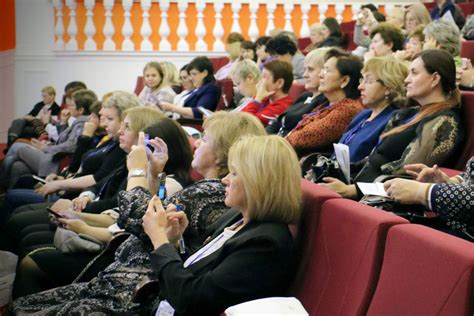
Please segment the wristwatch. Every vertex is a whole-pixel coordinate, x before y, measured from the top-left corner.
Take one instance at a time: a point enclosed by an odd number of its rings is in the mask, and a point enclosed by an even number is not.
[[[131,169],[128,174],[128,179],[132,178],[133,177],[146,177],[146,171],[143,169]]]

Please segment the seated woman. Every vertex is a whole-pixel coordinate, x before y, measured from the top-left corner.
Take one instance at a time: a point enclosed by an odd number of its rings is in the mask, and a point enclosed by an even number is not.
[[[248,103],[252,102],[257,93],[257,85],[260,79],[260,69],[256,63],[248,59],[245,59],[236,63],[231,71],[230,75],[232,79],[234,85],[237,89],[241,97],[238,101],[235,108],[231,111],[240,111],[247,106]]]
[[[364,54],[364,62],[373,57],[378,57],[387,56],[393,54],[393,53],[403,49],[404,36],[401,29],[389,23],[384,22],[377,25],[370,33],[371,43],[369,47],[369,51]]]
[[[412,32],[420,25],[428,25],[432,21],[428,10],[423,3],[414,3],[407,8],[405,13],[404,24],[404,29],[406,34],[410,34]]]
[[[442,229],[447,232],[470,241],[474,243],[474,216],[473,209],[474,193],[473,189],[474,171],[474,157],[471,158],[466,165],[466,171],[459,175],[451,178],[443,172],[435,165],[431,168],[423,164],[405,165],[405,171],[409,174],[414,176],[415,180],[401,179],[396,179],[390,180],[384,183],[384,187],[389,197],[403,204],[419,204],[423,205],[440,216],[444,220],[446,227]]]
[[[228,78],[231,70],[234,65],[238,60],[240,56],[241,50],[241,45],[244,41],[244,37],[240,33],[236,32],[232,32],[227,36],[225,46],[225,50],[229,59],[229,62],[218,70],[216,71],[215,76],[216,80],[222,80]]]
[[[300,156],[313,152],[332,152],[332,144],[338,140],[356,114],[360,112],[363,108],[360,101],[356,100],[361,96],[358,90],[359,81],[363,65],[361,61],[356,57],[347,52],[333,48],[326,53],[324,66],[320,73],[319,90],[327,99],[329,103],[316,106],[311,113],[307,114],[286,137],[289,142],[295,149]]]
[[[395,175],[404,173],[403,165],[417,163],[423,163],[428,165],[441,164],[449,158],[456,150],[459,145],[463,135],[460,125],[460,119],[456,109],[460,104],[460,94],[455,82],[456,72],[454,62],[451,56],[443,50],[425,50],[410,65],[409,74],[405,81],[407,89],[407,97],[417,102],[420,106],[400,110],[394,113],[388,123],[384,132],[381,136],[378,144],[369,156],[367,162],[359,173],[354,177],[354,182],[371,182],[381,175]],[[326,186],[347,198],[359,198],[356,185],[347,185],[333,178],[325,178]]]
[[[171,85],[172,83],[164,79],[166,78],[163,67],[161,66],[159,62],[148,62],[145,66],[143,70],[143,77],[145,85],[143,89],[140,93],[138,97],[142,104],[149,106],[160,106],[161,102],[172,102],[176,94]]]
[[[297,44],[292,40],[292,36],[285,32],[280,32],[280,34],[274,37],[267,41],[265,45],[266,52],[269,53],[273,60],[278,60],[287,62],[292,65],[292,69],[293,77],[296,81],[303,77],[304,67],[304,56],[298,52]]]
[[[215,79],[213,75],[213,69],[212,62],[206,57],[203,56],[194,58],[188,65],[187,70],[195,88],[186,99],[183,107],[178,106],[170,103],[164,103],[160,104],[160,108],[164,111],[174,112],[185,118],[203,118],[198,108],[201,107],[211,111],[215,111],[221,95],[221,90],[215,83]]]
[[[264,63],[261,78],[257,86],[257,90],[254,100],[248,103],[241,111],[253,114],[266,126],[270,120],[277,117],[291,105],[292,100],[288,93],[293,81],[292,66],[287,61],[274,60]]]
[[[190,94],[195,88],[193,83],[187,70],[188,65],[184,65],[179,72],[179,82],[182,88],[181,92],[175,96],[172,103],[166,102],[160,102],[161,107],[171,104],[177,107],[183,107],[186,100],[190,95]],[[174,119],[180,118],[179,114],[175,112],[169,113],[171,114],[166,113],[166,115]]]
[[[270,54],[266,51],[266,44],[271,37],[267,36],[261,36],[255,41],[257,60],[257,65],[258,65],[260,69],[265,62],[270,60],[271,58]]]
[[[226,213],[211,229],[209,242],[184,262],[174,244],[185,230],[189,222],[184,212],[176,212],[176,207],[168,206],[166,213],[161,203],[156,197],[151,200],[143,218],[143,232],[137,221],[129,221],[125,224],[135,230],[141,239],[131,237],[118,248],[115,261],[89,283],[78,283],[21,298],[13,302],[13,312],[25,314],[41,311],[50,314],[95,312],[109,314],[125,313],[148,314],[152,311],[152,302],[134,303],[130,299],[140,276],[157,275],[160,283],[158,314],[169,313],[188,314],[197,311],[206,315],[217,315],[227,307],[248,300],[271,296],[284,295],[293,273],[294,242],[287,224],[297,222],[300,212],[301,189],[297,157],[285,140],[276,136],[255,136],[243,138],[232,146],[229,157],[230,174],[222,180],[226,186],[225,205],[235,208]],[[148,250],[153,251],[147,261],[136,260],[136,243],[145,243]],[[134,217],[139,218],[142,212]],[[135,273],[125,273],[130,270]]]
[[[144,186],[149,186],[153,192],[157,192],[155,183],[159,172],[164,171],[168,175],[166,179],[166,191],[173,194],[183,189],[187,184],[191,183],[190,175],[191,159],[191,149],[185,133],[179,124],[168,118],[162,118],[144,129],[144,133],[148,134],[150,138],[150,144],[155,152],[142,153],[130,152],[127,163],[129,183],[137,182]],[[70,253],[65,253],[51,246],[46,249],[37,249],[25,257],[20,263],[14,288],[14,296],[21,296],[56,286],[68,284],[74,280],[80,272],[96,254]],[[116,210],[108,210],[100,214],[91,214],[62,209],[58,213],[65,217],[57,219],[67,229],[93,237],[105,243],[109,241],[116,232],[123,231],[123,225],[117,221],[120,215]],[[145,144],[143,131],[138,144],[144,148]],[[62,266],[68,266],[67,270],[60,273],[56,271]],[[153,159],[153,164],[147,165],[147,155]],[[130,160],[140,160],[134,163]],[[148,180],[143,176],[148,174]],[[141,153],[145,157],[140,157]]]
[[[319,48],[320,44],[322,43],[329,33],[328,29],[327,28],[324,24],[317,23],[310,25],[310,44],[306,46],[303,50],[303,52],[307,54],[308,53],[315,49]]]
[[[424,28],[423,32],[425,39],[423,46],[423,50],[430,49],[440,49],[445,51],[449,53],[454,59],[456,67],[462,68],[462,61],[460,56],[461,44],[461,38],[459,29],[452,23],[448,21],[441,20],[437,20],[430,23]]]
[[[311,51],[306,55],[304,63],[305,65],[305,71],[303,75],[305,85],[305,89],[309,92],[304,93],[286,110],[275,119],[270,121],[266,128],[267,133],[272,134],[277,134],[281,136],[286,136],[298,123],[302,118],[302,116],[312,111],[317,106],[326,103],[327,101],[323,94],[319,92],[319,75],[324,63],[324,58],[329,48],[320,48]]]
[[[423,49],[423,45],[425,40],[425,35],[422,33],[425,27],[424,25],[420,25],[412,32],[408,35],[404,50],[400,50],[395,53],[395,58],[405,61],[412,61],[415,56],[420,53]]]
[[[46,86],[41,91],[42,101],[35,104],[32,110],[25,116],[23,118],[15,119],[8,130],[8,138],[7,149],[19,138],[39,137],[44,131],[44,126],[49,123],[57,120],[60,112],[60,106],[55,102],[56,92],[52,86]]]
[[[372,151],[379,141],[379,136],[383,132],[388,121],[394,111],[398,108],[404,108],[406,105],[406,90],[404,85],[404,81],[408,74],[408,69],[403,63],[390,56],[380,58],[376,57],[369,60],[364,66],[362,73],[363,77],[360,81],[359,87],[362,103],[366,109],[361,112],[353,119],[348,128],[339,141],[339,143],[349,146],[350,162],[353,164],[363,161]]]

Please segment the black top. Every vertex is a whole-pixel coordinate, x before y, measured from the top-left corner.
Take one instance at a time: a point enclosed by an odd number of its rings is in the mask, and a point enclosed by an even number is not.
[[[36,117],[45,104],[45,103],[41,101],[34,105],[33,109],[27,114]],[[51,115],[56,116],[60,114],[60,109],[59,105],[55,102],[50,106]]]

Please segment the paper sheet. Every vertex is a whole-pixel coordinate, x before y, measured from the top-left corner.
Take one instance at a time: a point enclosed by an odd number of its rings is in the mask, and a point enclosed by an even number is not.
[[[383,183],[379,182],[373,183],[357,182],[357,185],[364,195],[373,195],[385,197],[389,197],[388,196],[383,186]]]
[[[346,183],[350,183],[350,163],[349,148],[347,145],[339,143],[334,143],[333,145],[337,161],[342,172],[346,180]]]

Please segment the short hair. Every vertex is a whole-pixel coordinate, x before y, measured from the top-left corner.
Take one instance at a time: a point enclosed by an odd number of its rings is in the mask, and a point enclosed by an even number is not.
[[[87,89],[87,88],[86,84],[80,81],[73,81],[66,84],[66,85],[64,89],[65,93],[69,92],[67,91],[75,88],[82,89]]]
[[[159,120],[164,117],[163,112],[158,109],[154,107],[146,107],[140,106],[142,107],[133,107],[125,110],[123,114],[123,118],[128,117],[130,124],[130,129],[138,135],[138,133]]]
[[[275,135],[269,136],[248,136],[244,137],[232,146],[229,153],[229,166],[231,171],[235,170],[242,182],[246,196],[249,219],[256,221],[272,221],[286,224],[295,223],[299,220],[301,209],[301,189],[300,168],[296,154],[293,148],[285,139]]]
[[[371,31],[370,36],[371,40],[377,34],[379,33],[385,44],[389,44],[392,43],[392,51],[395,52],[403,49],[403,43],[405,38],[401,29],[393,24],[385,22],[379,24]]]
[[[192,70],[194,69],[199,71],[200,72],[207,71],[208,75],[204,78],[203,83],[204,84],[211,82],[215,82],[214,71],[212,62],[207,57],[203,56],[198,56],[200,57],[195,57],[188,65],[187,69],[188,73]]]
[[[330,33],[330,36],[337,37],[342,37],[342,31],[341,27],[339,23],[336,18],[331,17],[327,17],[329,18],[325,18],[322,23],[327,27]]]
[[[294,42],[297,47],[298,47],[298,38],[294,32],[284,30],[278,35],[286,36],[292,41]]]
[[[408,74],[408,68],[405,63],[392,56],[387,56],[383,57],[375,57],[368,60],[365,64],[362,73],[371,72],[390,92],[388,97],[392,105],[399,107],[403,107],[407,104],[406,89],[404,82]]]
[[[178,180],[182,181],[183,187],[193,182],[192,181],[190,172],[192,157],[192,150],[185,131],[183,129],[176,121],[166,117],[162,117],[152,124],[144,128],[144,133],[149,135],[150,139],[157,137],[161,138],[167,146],[168,152],[168,159],[163,170],[166,174],[175,176]]]
[[[250,50],[252,50],[254,54],[254,60],[255,62],[257,58],[256,51],[256,45],[251,41],[245,41],[241,43],[241,49]]]
[[[143,69],[143,73],[144,75],[146,70],[151,68],[156,70],[160,76],[161,80],[160,81],[156,87],[153,88],[156,89],[160,88],[163,84],[164,75],[164,71],[162,67],[159,62],[157,62],[151,61],[153,62],[148,62]]]
[[[266,43],[272,38],[269,36],[262,36],[256,39],[258,40],[255,41],[255,45],[257,48],[263,45],[264,46],[266,46]]]
[[[424,4],[420,3],[416,3],[411,5],[406,9],[404,19],[404,26],[406,23],[406,17],[409,12],[413,13],[417,21],[417,25],[423,24],[426,25],[430,23],[432,21],[431,16],[428,10]]]
[[[263,69],[265,69],[272,73],[273,81],[277,81],[279,79],[283,79],[284,83],[282,89],[283,93],[287,93],[290,89],[293,82],[293,68],[291,64],[285,61],[275,60],[267,62],[263,65]]]
[[[163,70],[164,74],[163,78],[162,79],[162,86],[166,86],[179,85],[179,73],[175,64],[171,62],[167,61],[162,61],[164,62],[160,62],[160,64]]]
[[[42,92],[49,94],[47,95],[52,95],[56,96],[56,92],[54,87],[50,86],[45,86],[47,87],[42,88],[41,92],[44,93]]]
[[[435,39],[440,49],[447,51],[451,56],[455,57],[460,54],[461,43],[460,39],[461,37],[459,29],[454,23],[440,19],[430,23],[425,27],[423,31],[425,38],[428,37]]]
[[[278,36],[272,38],[267,42],[265,46],[266,48],[266,52],[270,54],[271,55],[284,55],[289,54],[292,56],[296,54],[297,48],[296,44],[287,36],[285,35],[276,35]]]
[[[245,40],[241,33],[236,32],[232,32],[230,33],[229,33],[226,39],[226,43],[229,44],[231,44],[237,42],[243,42]]]
[[[242,79],[246,79],[248,76],[252,76],[257,82],[260,78],[260,70],[257,64],[253,61],[248,59],[243,59],[245,60],[238,61],[232,68],[230,75],[231,79],[233,77],[237,77]]]
[[[361,75],[361,71],[363,67],[363,64],[359,57],[351,54],[351,53],[338,48],[332,48],[326,53],[325,62],[331,58],[337,58],[336,67],[341,76],[348,76],[350,80],[348,84],[343,88],[347,98],[354,99],[358,99],[360,96],[360,91],[358,90],[359,82]]]
[[[91,114],[96,114],[94,115],[100,116],[100,113],[99,113],[102,107],[102,102],[99,100],[97,100],[90,105],[89,109]]]
[[[113,108],[117,110],[117,114],[123,121],[123,113],[128,109],[134,107],[140,106],[141,104],[137,96],[133,94],[126,92],[122,91],[113,92],[103,103],[103,108]]]
[[[318,48],[310,51],[305,57],[305,63],[321,68],[323,67],[325,60],[325,56],[328,51],[331,48],[325,47],[322,48]]]
[[[91,90],[84,89],[80,89],[80,90],[74,92],[71,96],[74,102],[76,107],[78,110],[82,109],[83,111],[83,115],[89,115],[90,113],[90,107],[94,102],[98,100],[97,95]]]
[[[204,132],[212,137],[214,150],[219,161],[219,167],[218,176],[221,178],[225,176],[228,172],[228,155],[230,147],[241,137],[247,135],[265,135],[266,133],[261,121],[253,115],[243,112],[228,112],[220,111],[205,119],[203,126]]]

